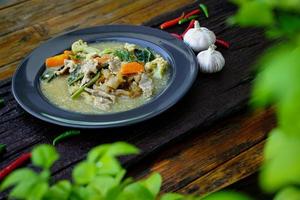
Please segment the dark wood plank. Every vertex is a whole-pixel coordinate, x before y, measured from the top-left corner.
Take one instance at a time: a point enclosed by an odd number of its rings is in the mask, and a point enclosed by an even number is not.
[[[225,188],[228,190],[232,190],[236,191],[241,192],[247,195],[253,199],[257,200],[261,200],[274,199],[274,195],[265,193],[261,190],[259,182],[259,173],[257,172],[252,175],[247,177],[244,179],[240,180],[237,182],[233,184],[228,187]]]
[[[251,175],[257,171],[261,165],[263,158],[262,153],[265,142],[262,141],[244,152],[233,158],[224,164],[220,165],[215,169],[209,172],[200,178],[197,179],[188,184],[178,191],[178,192],[198,195],[202,195],[214,192],[224,188],[236,182],[237,181],[242,179]]]
[[[247,111],[240,112],[237,116],[224,120],[219,121],[215,127],[208,129],[194,131],[191,135],[184,139],[181,139],[167,148],[149,158],[142,163],[129,169],[129,173],[137,178],[141,178],[154,171],[161,173],[164,179],[163,191],[179,191],[185,193],[194,193],[201,194],[214,191],[222,188],[257,171],[262,160],[262,147],[267,134],[275,125],[275,118],[272,110],[251,112]]]

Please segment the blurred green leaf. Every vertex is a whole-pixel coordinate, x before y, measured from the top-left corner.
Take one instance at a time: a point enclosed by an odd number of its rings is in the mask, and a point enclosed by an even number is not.
[[[7,189],[7,188],[18,184],[27,180],[36,180],[38,176],[37,175],[35,172],[30,169],[29,169],[23,168],[25,169],[20,169],[16,170],[9,175],[7,177],[2,183],[0,189],[1,191]]]
[[[300,1],[298,0],[263,0],[272,7],[275,8],[282,10],[290,11],[294,11],[299,12],[300,10]]]
[[[126,170],[123,169],[119,171],[116,175],[115,179],[118,184],[120,184],[126,173]]]
[[[274,19],[274,15],[271,8],[268,5],[268,4],[263,1],[253,1],[255,0],[249,1],[232,1],[238,4],[240,6],[238,11],[235,16],[229,18],[228,22],[231,24],[237,24],[241,26],[268,26],[272,25],[275,21]]]
[[[232,191],[222,191],[220,192],[214,193],[208,196],[203,198],[203,200],[250,200],[252,199],[240,193]]]
[[[29,179],[25,181],[23,181],[18,184],[10,191],[9,196],[10,198],[17,199],[25,199],[29,196],[31,195],[32,190],[34,187],[37,182],[38,184],[38,179]]]
[[[108,175],[116,175],[122,171],[123,169],[120,164],[118,160],[114,157],[108,156],[110,155],[105,155],[96,163],[97,169],[97,174]]]
[[[121,156],[135,154],[139,153],[139,150],[134,146],[125,142],[115,142],[117,143],[109,144],[104,144],[94,148],[88,153],[88,157],[87,160],[93,162],[97,162],[101,157],[105,155],[114,156]]]
[[[148,178],[141,181],[140,181],[142,184],[143,185],[151,192],[153,196],[157,196],[160,190],[161,185],[162,181],[162,179],[161,175],[157,173],[152,173],[154,174],[151,174]]]
[[[124,189],[120,194],[117,199],[118,200],[142,200],[140,199],[147,200],[154,200],[155,198],[149,190],[140,183],[136,182],[138,183],[135,183],[131,184],[124,188]]]
[[[107,192],[114,187],[118,185],[118,183],[113,177],[105,175],[101,175],[96,177],[90,182],[89,187],[91,187],[98,191],[102,196],[106,196]]]
[[[59,156],[54,147],[50,145],[44,144],[42,145],[40,145],[34,148],[32,152],[32,157],[31,159],[34,165],[47,169],[49,169],[53,164],[59,157]]]
[[[50,187],[50,188],[45,195],[45,200],[66,200],[68,199],[72,189],[72,186],[70,182],[66,180],[62,180]]]
[[[298,84],[297,84],[300,71],[297,64],[300,60],[300,52],[298,47],[291,43],[289,44],[282,45],[269,49],[269,53],[265,54],[259,65],[261,71],[258,75],[253,89],[252,102],[259,106],[265,106],[272,103],[278,102],[300,88]]]
[[[73,184],[72,190],[69,197],[70,200],[86,200],[86,199],[90,200],[89,197],[90,197],[89,192],[86,188],[87,187],[81,186],[77,186],[79,185],[74,186]]]
[[[289,13],[283,12],[279,12],[277,15],[276,20],[277,18],[276,26],[272,27],[271,29],[267,31],[267,36],[271,37],[272,38],[285,37],[289,37],[292,39],[293,39],[295,32],[299,32],[300,30],[300,15],[297,15]]]
[[[299,46],[295,46],[292,44],[286,44],[275,48],[271,49],[272,53],[266,54],[260,65],[262,70],[258,75],[252,93],[252,103],[257,106],[265,106],[271,104],[276,104],[278,110],[277,115],[279,124],[284,131],[289,134],[299,135],[300,125],[300,116],[297,111],[300,110],[300,83],[299,79],[300,75],[300,69],[298,63],[300,63],[300,50]]]
[[[265,161],[260,174],[260,182],[263,189],[268,192],[276,192],[281,188],[287,186],[291,184],[300,184],[300,141],[298,136],[292,136],[285,133],[278,129],[272,132],[266,144],[265,151]]]
[[[76,184],[83,185],[87,184],[91,181],[92,181],[96,174],[96,168],[95,164],[90,162],[84,161],[75,166],[75,167],[72,173],[73,180],[74,180]]]
[[[32,186],[32,187],[30,192],[31,193],[26,196],[26,199],[31,200],[39,200],[43,199],[43,198],[47,191],[49,187],[47,182],[43,181],[40,182],[38,182]]]
[[[176,193],[167,193],[163,195],[162,196],[160,199],[161,200],[184,200],[184,196],[180,194]]]
[[[300,189],[295,187],[288,187],[283,189],[275,196],[274,200],[299,200],[300,198]]]

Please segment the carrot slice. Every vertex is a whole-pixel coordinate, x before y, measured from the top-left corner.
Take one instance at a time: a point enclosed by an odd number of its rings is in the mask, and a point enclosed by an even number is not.
[[[64,65],[64,59],[68,59],[69,57],[72,53],[72,51],[66,50],[65,50],[63,54],[58,55],[51,57],[47,58],[45,64],[46,62],[46,67],[58,67]]]
[[[64,61],[66,58],[67,60],[69,56],[65,54],[59,54],[61,55],[57,55],[46,59],[46,67],[59,67],[64,65]]]
[[[73,52],[69,50],[65,50],[64,53],[65,55],[69,55],[68,56],[73,54]]]
[[[105,54],[100,57],[95,58],[98,62],[100,64],[104,64],[110,59],[110,55],[106,54]]]
[[[137,62],[132,62],[128,63],[122,64],[120,71],[122,75],[126,75],[139,73],[144,71],[144,66],[141,64]]]

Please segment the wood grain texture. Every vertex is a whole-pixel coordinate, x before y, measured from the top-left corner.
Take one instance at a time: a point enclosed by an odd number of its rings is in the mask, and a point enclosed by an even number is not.
[[[216,168],[180,189],[178,192],[198,195],[202,195],[214,192],[235,183],[235,182],[251,175],[260,167],[263,160],[263,154],[262,156],[263,148],[265,143],[266,142],[262,141],[249,149]]]
[[[153,156],[140,167],[131,169],[129,173],[139,178],[143,177],[154,171],[161,173],[164,179],[163,191],[179,191],[183,193],[193,193],[202,194],[220,189],[255,172],[260,166],[262,159],[262,147],[267,134],[275,125],[276,121],[272,110],[266,110],[253,112],[247,111],[242,112],[236,117],[226,120],[219,121],[216,127],[207,130],[199,131],[195,131],[185,139],[177,141],[176,144],[172,144],[172,148],[167,149],[161,153]]]
[[[155,118],[129,127],[91,131],[83,130],[81,135],[59,144],[57,148],[61,155],[61,159],[53,168],[54,179],[69,178],[73,166],[84,158],[89,149],[100,144],[122,140],[130,142],[142,149],[142,153],[137,156],[122,158],[122,162],[127,166],[135,177],[143,177],[147,172],[155,170],[162,173],[165,180],[163,187],[163,191],[179,191],[197,193],[205,193],[219,189],[256,171],[261,159],[261,148],[267,132],[276,124],[271,110],[255,113],[251,113],[244,109],[248,100],[253,77],[251,67],[255,60],[269,44],[264,38],[261,30],[232,28],[226,25],[225,20],[235,12],[235,8],[225,1],[211,0],[201,1],[209,6],[211,18],[207,19],[201,16],[201,24],[215,31],[218,36],[230,41],[232,45],[229,50],[222,50],[227,62],[225,68],[221,73],[210,75],[200,74],[190,91],[180,102],[166,112]],[[45,40],[63,32],[90,26],[115,23],[143,24],[156,27],[163,21],[177,16],[184,10],[190,10],[196,7],[196,3],[189,5],[192,1],[188,0],[141,0],[137,1],[129,0],[114,1],[110,0],[104,1],[89,1],[85,4],[74,8],[72,12],[60,13],[69,9],[63,2],[61,10],[55,11],[56,15],[47,14],[39,18],[41,11],[32,11],[31,20],[18,23],[15,27],[4,26],[6,33],[0,36],[0,57],[0,79],[7,78],[11,75],[22,58]],[[67,129],[63,127],[55,126],[39,120],[24,112],[16,103],[11,94],[11,80],[0,81],[0,95],[5,101],[5,107],[0,110],[0,142],[8,145],[8,153],[1,158],[0,169],[22,153],[30,151],[37,143],[50,143],[55,136]],[[0,11],[4,13],[15,6],[32,3],[33,1],[13,2],[4,6]],[[239,162],[250,162],[248,170],[239,170]],[[169,29],[170,32],[183,32],[185,26]],[[252,163],[249,157],[253,152],[256,156]],[[232,117],[224,121],[225,117],[231,116],[238,112],[237,117]],[[214,129],[206,130],[212,124],[217,125]],[[41,9],[48,10],[52,7],[47,5]],[[229,171],[231,167],[236,167],[237,171]],[[26,15],[25,11],[20,13],[20,17]],[[81,1],[77,1],[76,5],[81,5]],[[132,170],[139,165],[140,169]],[[0,198],[6,198],[1,193]],[[195,187],[201,184],[201,188]]]
[[[0,23],[1,31],[0,36],[2,36],[25,27],[38,23],[58,15],[62,15],[66,13],[72,12],[76,9],[86,5],[96,0],[84,0],[86,1],[78,0],[63,0],[65,1],[57,0],[52,0],[49,4],[49,1],[44,0],[40,1],[34,0],[32,1],[28,1],[0,10]]]
[[[0,3],[0,10],[6,9],[17,5],[20,4],[24,3],[25,2],[29,0],[1,0]]]
[[[117,1],[109,0],[103,1],[96,1],[89,3],[77,8],[76,11],[66,13],[59,15],[49,15],[50,19],[40,20],[36,19],[36,23],[0,37],[0,45],[7,48],[1,48],[0,51],[0,79],[6,78],[6,73],[13,72],[20,60],[43,41],[60,33],[76,29],[92,26],[114,23],[121,19],[131,24],[140,24],[150,19],[154,16],[157,16],[157,11],[155,10],[147,9],[148,7],[155,5],[156,8],[160,8],[162,12],[166,11],[167,12],[180,7],[184,3],[191,3],[191,0],[179,0],[175,2],[172,0],[166,0],[162,1],[156,0],[138,0],[140,1],[126,0]],[[144,9],[147,10],[146,15],[140,16],[139,12]],[[2,71],[1,68],[8,65],[11,65]],[[136,21],[130,22],[132,18],[137,19]],[[131,17],[127,20],[126,16],[130,16]],[[173,6],[165,7],[169,4]]]

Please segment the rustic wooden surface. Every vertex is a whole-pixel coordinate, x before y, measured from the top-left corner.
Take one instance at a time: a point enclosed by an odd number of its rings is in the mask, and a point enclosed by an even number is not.
[[[225,69],[222,73],[213,75],[200,75],[193,87],[186,97],[173,108],[160,116],[146,123],[120,129],[114,129],[90,131],[84,131],[85,134],[67,141],[58,145],[58,149],[62,156],[62,161],[56,164],[53,170],[54,178],[69,178],[72,167],[83,158],[88,150],[97,144],[119,140],[125,140],[135,144],[144,151],[140,156],[126,158],[122,160],[129,170],[129,174],[139,178],[145,176],[150,171],[159,171],[164,177],[163,191],[179,191],[185,193],[192,193],[203,194],[221,189],[256,172],[262,162],[262,151],[266,136],[269,130],[276,125],[272,109],[261,111],[254,111],[244,108],[248,99],[252,80],[251,69],[254,60],[267,45],[263,38],[261,30],[242,30],[238,28],[226,27],[225,22],[226,18],[234,13],[234,7],[224,1],[208,0],[204,1],[210,8],[211,18],[200,23],[210,28],[218,35],[233,43],[231,49],[223,52],[228,62]],[[10,77],[21,60],[25,56],[42,42],[62,32],[85,27],[104,24],[144,24],[156,27],[162,20],[178,15],[182,10],[176,10],[187,5],[184,9],[190,9],[195,6],[191,0],[122,0],[118,1],[108,0],[88,0],[58,1],[51,3],[44,1],[15,0],[0,2],[0,79],[7,79],[0,82],[0,96],[4,97],[6,105],[0,112],[0,142],[8,145],[8,153],[1,158],[0,169],[23,152],[29,151],[35,144],[51,142],[54,137],[65,129],[38,120],[28,115],[16,104],[10,92]],[[175,28],[168,31],[182,31],[183,28]],[[196,111],[194,105],[199,105]],[[155,125],[160,122],[160,127]]]

